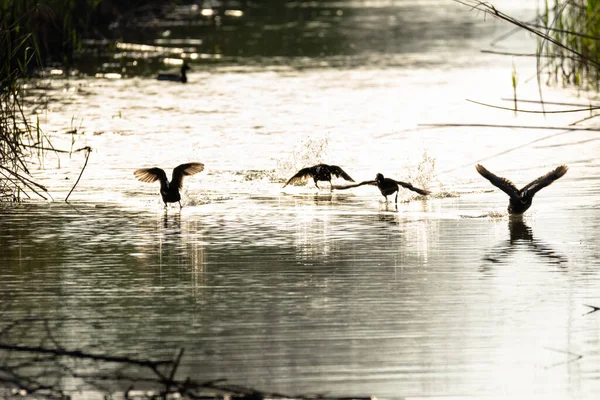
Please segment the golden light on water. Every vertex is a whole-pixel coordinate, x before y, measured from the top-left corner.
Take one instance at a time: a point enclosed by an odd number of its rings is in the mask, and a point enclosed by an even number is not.
[[[187,50],[183,49],[185,48],[158,46],[145,44],[118,42],[116,45],[117,49],[121,50],[132,51],[144,52],[165,53],[181,53]]]
[[[96,79],[97,78],[110,79],[114,80],[123,78],[122,77],[122,75],[118,73],[99,73],[95,74]]]
[[[169,65],[174,65],[179,66],[183,65],[184,61],[183,59],[179,58],[165,58],[162,60],[164,64]]]
[[[232,17],[236,17],[238,18],[243,16],[244,14],[242,10],[238,10],[228,9],[229,10],[225,10],[224,15],[227,16]]]

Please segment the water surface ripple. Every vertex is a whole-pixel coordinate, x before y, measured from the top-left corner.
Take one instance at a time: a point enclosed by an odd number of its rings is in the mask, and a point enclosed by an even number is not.
[[[0,205],[0,289],[3,341],[39,346],[51,325],[53,337],[64,347],[120,355],[170,359],[180,347],[186,350],[178,375],[204,381],[220,378],[266,391],[294,394],[367,395],[393,399],[414,396],[593,398],[600,390],[600,314],[585,305],[600,306],[598,264],[599,244],[600,145],[594,132],[471,128],[427,129],[419,124],[438,122],[473,122],[564,127],[573,116],[513,114],[464,102],[465,97],[497,103],[511,94],[511,61],[478,53],[503,29],[465,11],[455,17],[467,25],[446,30],[454,45],[445,45],[437,29],[424,37],[411,34],[425,18],[432,27],[453,26],[447,14],[459,8],[410,17],[436,2],[414,1],[404,14],[401,2],[351,2],[353,13],[336,2],[344,14],[365,24],[358,27],[334,13],[324,14],[305,33],[337,28],[347,47],[342,53],[306,56],[262,54],[246,61],[193,65],[186,85],[159,82],[145,75],[113,80],[80,77],[50,81],[48,110],[38,114],[57,147],[70,147],[72,136],[61,133],[77,126],[76,147],[90,145],[94,151],[69,205],[62,202],[78,175],[85,159],[81,153],[48,159],[33,175],[49,188],[56,201]],[[325,188],[281,186],[297,169],[321,161],[339,165],[358,181],[374,178],[377,172],[428,187],[435,194],[424,200],[402,191],[397,209],[372,186],[332,192]],[[568,174],[535,196],[532,208],[521,219],[507,218],[508,197],[479,176],[473,166],[478,163],[522,186],[560,164],[568,164]],[[157,184],[140,183],[132,174],[136,168],[157,166],[167,169],[191,160],[205,163],[205,171],[185,179],[182,204],[163,210]],[[536,66],[515,60],[521,78],[518,96],[536,98],[539,88],[525,78]],[[569,92],[544,87],[547,99],[576,101]],[[31,321],[27,329],[3,331],[12,321]],[[404,43],[393,43],[389,27],[403,33]],[[389,40],[369,47],[368,38]],[[360,14],[358,3],[370,9]],[[333,14],[337,22],[323,23]],[[388,4],[382,13],[375,5]]]

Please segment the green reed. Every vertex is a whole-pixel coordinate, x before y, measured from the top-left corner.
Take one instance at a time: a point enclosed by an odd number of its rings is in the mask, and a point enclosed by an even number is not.
[[[564,0],[551,3],[546,0],[544,8],[540,13],[540,19],[539,29],[545,32],[561,45],[540,41],[540,51],[549,61],[543,66],[550,82],[593,87],[598,89],[598,81],[600,74],[600,0]]]
[[[545,0],[539,10],[537,19],[533,21],[521,21],[503,12],[492,3],[478,0],[453,0],[459,3],[498,19],[508,22],[523,30],[533,34],[538,37],[538,46],[537,53],[539,69],[538,75],[547,77],[547,83],[558,83],[579,85],[600,90],[600,0]],[[498,7],[503,6],[498,1]]]
[[[0,0],[0,200],[19,200],[23,197],[39,196],[45,199],[45,188],[32,180],[28,166],[31,156],[37,154],[41,160],[44,156],[44,148],[52,148],[40,126],[37,118],[32,122],[24,107],[25,87],[30,77],[48,63],[70,64],[74,52],[80,45],[81,33],[85,31],[89,19],[100,0]]]

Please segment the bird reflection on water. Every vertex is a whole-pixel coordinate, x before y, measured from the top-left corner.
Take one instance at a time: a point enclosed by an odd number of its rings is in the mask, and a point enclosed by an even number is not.
[[[548,244],[535,238],[531,228],[526,224],[521,215],[509,217],[508,227],[509,227],[510,238],[497,246],[483,257],[483,261],[487,261],[496,264],[503,264],[507,263],[506,258],[512,254],[516,249],[521,248],[527,249],[544,259],[549,263],[564,267],[568,260],[565,256],[557,252]]]
[[[201,222],[196,220],[190,221],[182,217],[181,213],[168,214],[164,213],[155,223],[153,239],[147,250],[148,253],[153,255],[155,261],[155,265],[159,268],[176,266],[186,270],[190,269],[196,272],[202,271],[206,262],[204,250],[205,245],[202,239],[201,226]]]
[[[181,214],[179,213],[173,215],[169,215],[166,211],[163,215],[163,221],[164,231],[165,235],[181,235]]]
[[[398,217],[398,213],[385,212],[381,212],[377,214],[377,220],[391,225],[393,226],[397,226],[401,223]],[[386,212],[389,205],[390,204],[386,203],[385,202],[386,210]]]

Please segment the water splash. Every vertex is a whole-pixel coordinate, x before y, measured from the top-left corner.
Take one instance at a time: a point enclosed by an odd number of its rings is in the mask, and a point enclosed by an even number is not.
[[[321,163],[323,163],[327,155],[327,149],[329,141],[329,137],[309,137],[307,139],[297,142],[292,151],[286,158],[277,160],[276,175],[280,180],[285,180],[291,176],[300,169],[306,167]]]
[[[426,148],[423,151],[421,160],[416,164],[410,164],[403,168],[405,172],[406,180],[414,186],[422,189],[431,190],[431,188],[437,180],[437,175],[435,171],[435,165],[436,159],[428,154]],[[411,191],[404,190],[400,190],[399,197],[399,201],[406,202],[413,200],[416,198],[426,198]]]
[[[508,213],[497,210],[492,210],[481,214],[482,213],[476,214],[462,214],[461,213],[460,218],[486,218],[495,220],[498,219],[503,219],[508,216]]]
[[[416,166],[410,165],[407,169],[409,182],[418,188],[429,189],[433,182],[437,180],[437,176],[435,170],[435,165],[436,159],[428,154],[427,150],[424,148],[421,159]]]
[[[489,218],[500,219],[498,218],[503,218],[508,216],[508,214],[506,211],[492,210],[493,211],[489,211],[487,215]]]
[[[458,198],[462,196],[459,192],[455,191],[441,190],[443,191],[436,192],[431,194],[430,197],[435,198],[441,199],[448,198]]]
[[[271,180],[275,179],[277,175],[275,170],[246,170],[242,171],[239,171],[245,181],[258,181]]]

